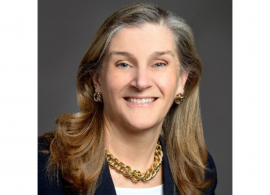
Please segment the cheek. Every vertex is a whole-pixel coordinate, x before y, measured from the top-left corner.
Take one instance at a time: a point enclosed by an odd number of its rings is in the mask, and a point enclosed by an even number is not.
[[[108,74],[104,75],[104,77],[102,79],[101,86],[101,90],[104,95],[109,96],[109,98],[113,98],[113,96],[116,96],[120,94],[121,90],[123,90],[125,87],[126,83],[128,83],[128,75],[118,74],[115,71],[114,73],[108,72]]]
[[[160,75],[155,77],[155,82],[160,89],[164,95],[171,96],[175,97],[176,93],[178,86],[179,81],[180,83],[179,76],[176,75],[175,72],[173,73],[166,74],[164,75]]]

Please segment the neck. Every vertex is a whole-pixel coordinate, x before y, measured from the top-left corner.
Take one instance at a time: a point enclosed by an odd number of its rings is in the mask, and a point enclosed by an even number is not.
[[[121,162],[122,162],[126,165],[130,166],[134,170],[138,170],[144,172],[153,164],[154,160],[154,156],[156,145],[161,129],[161,124],[157,127],[152,128],[143,130],[138,129],[136,130],[127,130],[128,127],[118,126],[105,119],[106,123],[106,128],[105,126],[106,131],[105,146],[109,152]]]

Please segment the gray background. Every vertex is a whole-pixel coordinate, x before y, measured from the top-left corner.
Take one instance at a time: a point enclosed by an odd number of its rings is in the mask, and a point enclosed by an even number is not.
[[[54,129],[54,120],[58,115],[69,112],[70,113],[78,111],[76,96],[76,74],[79,63],[87,49],[95,33],[104,20],[117,10],[122,7],[133,2],[132,0],[108,0],[90,1],[82,0],[78,1],[74,0],[38,0],[38,133],[39,135]],[[153,0],[148,2],[153,2],[164,8],[172,11],[185,19],[192,28],[194,33],[197,49],[203,63],[203,76],[201,84],[201,103],[202,115],[206,144],[215,161],[218,173],[218,184],[216,192],[217,195],[227,195],[232,194],[232,2],[229,0],[187,0],[177,1],[169,0],[165,1],[159,0]]]

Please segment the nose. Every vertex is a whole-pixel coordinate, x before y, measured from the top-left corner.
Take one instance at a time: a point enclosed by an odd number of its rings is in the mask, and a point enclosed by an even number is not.
[[[131,86],[141,91],[146,89],[152,86],[152,80],[150,76],[151,76],[149,71],[147,67],[137,67],[134,71],[133,80],[132,78]]]

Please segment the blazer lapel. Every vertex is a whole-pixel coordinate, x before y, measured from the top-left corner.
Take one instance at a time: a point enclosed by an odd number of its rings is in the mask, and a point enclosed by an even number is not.
[[[162,139],[160,137],[159,140],[161,144],[163,153],[163,189],[164,195],[171,195],[176,194],[175,189],[176,189],[174,183],[170,168],[168,159],[166,150],[165,145]]]
[[[105,163],[104,161],[102,172],[100,176],[99,176],[97,189],[96,190],[95,195],[116,195],[115,187],[113,183],[109,169],[109,166],[105,158]]]

